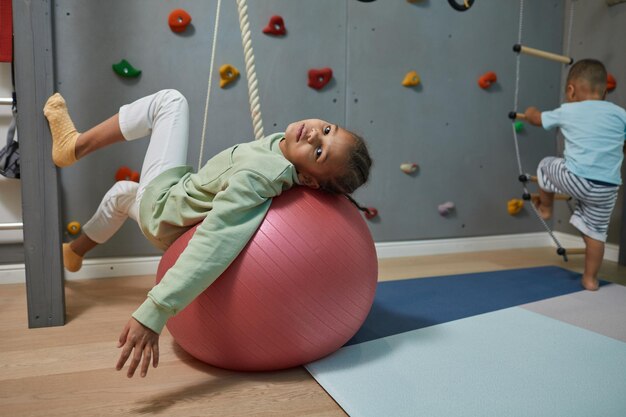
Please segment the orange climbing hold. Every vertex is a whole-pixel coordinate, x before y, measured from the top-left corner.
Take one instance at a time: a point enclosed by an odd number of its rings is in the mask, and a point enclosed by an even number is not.
[[[481,88],[486,89],[490,87],[491,85],[497,81],[497,76],[495,72],[491,71],[489,71],[482,75],[478,80],[478,84]]]
[[[115,180],[118,181],[130,181],[139,182],[140,175],[139,172],[134,171],[130,169],[130,168],[126,166],[121,166],[117,171],[115,175]]]
[[[172,31],[177,33],[184,32],[187,28],[191,21],[191,17],[185,10],[181,9],[174,9],[170,14],[168,19],[168,23]]]
[[[406,87],[417,86],[421,81],[420,77],[416,71],[409,71],[405,76],[402,82],[402,85]]]
[[[610,91],[614,90],[615,89],[617,84],[616,81],[616,80],[613,75],[609,73],[608,75],[607,73],[607,90]]]
[[[507,206],[507,210],[510,215],[514,215],[519,213],[522,209],[525,202],[521,199],[512,199],[508,201]]]

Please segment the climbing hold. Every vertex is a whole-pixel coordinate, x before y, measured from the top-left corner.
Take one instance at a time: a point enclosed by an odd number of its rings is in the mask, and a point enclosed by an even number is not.
[[[520,121],[516,121],[514,122],[514,126],[515,132],[517,132],[518,133],[522,131],[524,127],[524,123]]]
[[[616,80],[613,75],[609,73],[608,75],[607,73],[607,90],[610,91],[614,90],[616,87]]]
[[[495,72],[491,71],[489,71],[482,75],[478,80],[478,84],[481,88],[486,89],[490,87],[491,85],[497,81],[497,76]]]
[[[455,208],[455,206],[453,202],[446,202],[438,206],[438,210],[440,215],[445,217],[449,215]]]
[[[508,214],[513,215],[517,214],[522,210],[524,203],[525,202],[521,199],[512,199],[508,201],[507,206]]]
[[[266,34],[270,35],[281,36],[286,35],[286,30],[283,18],[279,15],[275,15],[270,18],[268,25],[261,31]]]
[[[375,208],[371,207],[367,207],[367,211],[363,213],[367,219],[372,219],[378,216],[378,210]]]
[[[117,171],[115,175],[115,180],[118,181],[130,181],[139,182],[139,178],[140,174],[138,172],[131,170],[129,167],[125,166],[121,166]]]
[[[310,69],[308,73],[308,86],[314,89],[320,90],[327,84],[332,80],[333,73],[331,68],[325,67],[327,68],[315,69]]]
[[[418,168],[418,165],[415,163],[404,163],[400,165],[400,168],[404,173],[409,174],[416,172]]]
[[[178,33],[185,31],[187,27],[191,22],[191,17],[185,10],[181,9],[174,9],[170,14],[168,19],[168,23],[172,31]]]
[[[229,64],[225,64],[220,67],[219,71],[220,75],[220,87],[223,88],[238,78],[240,74],[238,70],[233,66]]]
[[[460,11],[465,11],[469,9],[473,4],[475,0],[463,0],[462,4],[458,4],[456,0],[448,0],[449,3],[455,10]]]
[[[81,229],[81,227],[80,223],[76,221],[73,221],[67,224],[67,230],[70,234],[75,235],[79,233]]]
[[[119,75],[123,77],[130,78],[137,77],[141,74],[141,70],[134,68],[127,60],[123,59],[118,63],[112,65],[113,70]]]
[[[416,71],[409,71],[405,76],[402,82],[402,85],[406,87],[417,86],[421,81],[420,77],[419,76]]]

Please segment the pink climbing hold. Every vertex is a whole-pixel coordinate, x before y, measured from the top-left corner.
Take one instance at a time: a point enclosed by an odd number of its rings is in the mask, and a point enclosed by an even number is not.
[[[332,80],[333,73],[331,68],[325,67],[327,68],[315,69],[310,69],[308,73],[308,86],[314,89],[320,90],[321,89],[330,82],[331,78]]]
[[[445,217],[446,216],[447,216],[454,210],[455,206],[453,202],[446,202],[438,206],[438,210],[440,215]]]
[[[270,35],[281,36],[286,35],[286,30],[283,18],[279,15],[275,15],[270,18],[268,25],[261,31],[266,34]]]

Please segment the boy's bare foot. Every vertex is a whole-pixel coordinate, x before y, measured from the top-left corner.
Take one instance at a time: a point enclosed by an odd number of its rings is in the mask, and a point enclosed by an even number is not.
[[[44,114],[48,120],[53,142],[52,149],[52,155],[54,163],[59,167],[65,167],[71,165],[76,162],[75,148],[77,140],[80,134],[76,130],[68,112],[65,101],[58,92],[48,99],[44,107]]]
[[[595,291],[598,290],[599,286],[599,282],[596,278],[592,277],[590,278],[583,276],[582,280],[581,278],[581,283],[583,287],[587,290],[591,291]]]
[[[538,196],[532,196],[531,199],[532,203],[535,207],[539,213],[540,217],[544,220],[548,220],[552,217],[552,213],[553,209],[552,206],[548,207],[545,207],[547,206],[541,204],[541,198]]]

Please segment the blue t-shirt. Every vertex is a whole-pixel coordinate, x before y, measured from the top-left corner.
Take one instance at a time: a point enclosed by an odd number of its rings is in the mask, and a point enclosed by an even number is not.
[[[580,102],[566,103],[552,111],[546,111],[541,113],[542,126],[546,129],[559,127],[565,139],[564,157],[566,166],[572,173],[587,179],[605,182],[617,185],[621,185],[621,166],[623,158],[623,148],[626,132],[626,110],[610,102],[599,100],[586,100]]]

